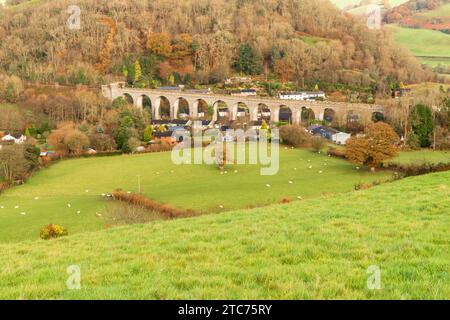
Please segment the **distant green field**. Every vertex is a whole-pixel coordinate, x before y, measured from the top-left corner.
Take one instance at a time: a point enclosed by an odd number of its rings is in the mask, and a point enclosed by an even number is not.
[[[409,49],[412,54],[422,59],[425,63],[429,62],[431,66],[435,66],[439,62],[450,66],[450,36],[439,31],[420,29],[403,28],[396,25],[388,25],[387,27],[393,32],[394,40],[401,45]]]
[[[347,6],[352,5],[358,5],[363,1],[359,0],[329,0],[333,3],[339,8],[343,9],[344,8]],[[404,3],[408,1],[409,0],[390,0],[388,1],[391,6],[391,7],[395,7]],[[382,3],[382,1],[379,1],[373,0],[372,3]]]
[[[331,2],[337,6],[337,7],[342,9],[349,5],[358,5],[360,2],[360,0],[330,0]]]
[[[49,241],[33,241],[11,244],[0,244],[0,299],[400,299],[448,299],[450,295],[450,200],[450,172],[418,176],[360,191],[249,210],[241,210],[214,215],[122,227]],[[66,283],[68,277],[67,268],[72,265],[80,266],[81,290],[67,290]],[[379,269],[381,290],[370,290],[367,286],[369,265]]]
[[[17,5],[9,6],[14,9],[18,9],[27,7],[32,6],[43,3],[44,2],[50,0],[27,0]],[[6,0],[0,0],[0,4],[3,1],[4,4],[6,2]]]
[[[445,66],[449,66],[450,64],[450,57],[448,58],[427,57],[419,57],[419,60],[423,63],[433,68],[438,66],[440,65]]]
[[[419,15],[427,17],[446,17],[450,18],[450,3],[449,3],[432,10],[421,13],[419,13]]]
[[[327,194],[346,192],[353,190],[355,185],[363,182],[367,183],[386,180],[392,175],[388,172],[372,173],[357,169],[348,162],[303,150],[280,149],[280,172],[273,176],[261,176],[258,165],[230,165],[227,169],[227,173],[222,175],[216,166],[196,165],[173,165],[169,152],[129,156],[122,156],[69,160],[60,162],[39,172],[24,185],[10,189],[0,196],[0,241],[12,241],[38,238],[40,228],[49,223],[58,223],[68,228],[71,234],[101,229],[109,223],[95,213],[102,214],[108,202],[99,195],[121,188],[125,191],[137,192],[139,174],[143,193],[152,198],[174,206],[204,211],[221,211],[220,206],[225,210],[276,203],[287,197],[296,200],[298,196],[309,198]]]
[[[434,163],[434,164],[441,163],[450,163],[450,151],[437,151],[424,150],[420,151],[401,152],[397,158],[387,161],[391,163],[406,164]]]

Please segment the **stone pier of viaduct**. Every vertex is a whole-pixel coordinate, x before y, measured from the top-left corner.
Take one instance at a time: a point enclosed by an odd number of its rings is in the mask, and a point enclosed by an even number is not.
[[[107,98],[113,100],[119,97],[124,97],[138,107],[142,109],[144,98],[151,102],[152,115],[153,119],[157,120],[161,119],[161,101],[166,98],[170,105],[170,119],[176,119],[178,115],[180,101],[185,100],[184,105],[188,105],[190,118],[194,119],[198,117],[199,105],[201,101],[214,108],[212,120],[216,121],[218,116],[218,110],[219,104],[226,105],[231,119],[235,120],[238,114],[238,107],[247,107],[251,122],[258,120],[258,114],[263,110],[267,113],[270,109],[270,121],[279,122],[280,108],[289,108],[291,115],[292,123],[301,123],[302,109],[305,108],[312,110],[317,120],[323,120],[326,109],[345,114],[356,114],[367,119],[371,119],[374,113],[383,113],[384,109],[379,105],[355,103],[344,103],[324,101],[307,101],[285,100],[274,98],[252,97],[209,94],[200,94],[181,91],[172,91],[132,88],[126,87],[124,83],[120,82],[102,86],[102,94]]]

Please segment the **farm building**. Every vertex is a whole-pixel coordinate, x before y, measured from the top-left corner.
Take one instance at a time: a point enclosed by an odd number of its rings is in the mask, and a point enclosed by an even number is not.
[[[341,132],[333,128],[323,126],[319,125],[314,125],[309,128],[310,133],[313,135],[319,135],[326,139],[334,142],[338,144],[346,144],[346,142],[351,136],[349,133]]]

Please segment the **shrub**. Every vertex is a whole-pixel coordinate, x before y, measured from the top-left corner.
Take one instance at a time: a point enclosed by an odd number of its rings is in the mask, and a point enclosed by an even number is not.
[[[147,143],[151,141],[153,138],[153,126],[149,125],[151,126],[147,126],[145,130],[144,129],[143,141]]]
[[[346,151],[344,150],[336,149],[332,147],[328,150],[328,155],[329,155],[340,158],[346,159]]]
[[[297,125],[285,125],[287,126],[282,126],[280,129],[280,136],[282,140],[283,143],[296,147],[303,147],[308,145],[310,140],[310,136],[308,132],[301,126]]]
[[[146,149],[147,152],[163,152],[172,150],[173,147],[174,146],[168,143],[161,143],[159,144],[155,144],[149,145]]]
[[[314,151],[317,152],[321,151],[325,146],[326,144],[326,140],[321,136],[313,136],[311,139],[311,146]]]
[[[163,217],[168,219],[184,217],[188,217],[196,215],[195,211],[190,210],[186,210],[172,207],[169,205],[160,203],[152,199],[148,198],[143,195],[139,194],[129,194],[124,192],[120,190],[116,190],[113,194],[114,199],[120,201],[141,207],[147,210],[160,213]]]
[[[130,224],[140,224],[147,223],[152,221],[164,219],[164,216],[163,216],[157,212],[150,211],[143,207],[126,203],[120,202],[122,203],[111,203],[107,206],[106,217],[110,222],[115,225]]]
[[[68,235],[68,230],[63,227],[59,225],[54,224],[50,224],[43,227],[40,232],[40,238],[46,240],[53,239]]]
[[[407,140],[407,144],[411,149],[416,150],[420,149],[420,141],[418,135],[417,135],[413,132],[411,132],[408,137]]]
[[[99,152],[111,151],[115,150],[117,146],[116,145],[115,141],[109,135],[101,133],[94,133],[96,134],[91,134],[89,138],[90,140],[90,146]]]
[[[286,204],[291,202],[291,199],[288,197],[284,197],[286,198],[282,198],[280,202],[282,204]]]
[[[78,154],[82,152],[83,150],[89,146],[89,140],[87,136],[83,133],[80,131],[76,130],[72,130],[66,133],[68,134],[64,137],[64,142],[71,154]]]
[[[127,142],[127,147],[130,151],[131,152],[136,152],[137,148],[141,146],[141,144],[142,144],[140,140],[134,137],[130,137]]]
[[[357,191],[358,190],[363,190],[368,189],[372,186],[369,184],[363,183],[359,183],[354,185],[354,189]]]

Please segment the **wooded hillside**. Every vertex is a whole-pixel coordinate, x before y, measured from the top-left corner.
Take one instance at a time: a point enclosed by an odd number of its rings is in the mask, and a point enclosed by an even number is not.
[[[384,87],[387,79],[409,83],[423,81],[431,77],[430,73],[423,70],[419,63],[405,51],[395,47],[385,31],[371,31],[361,22],[347,14],[341,12],[327,0],[156,0],[152,1],[136,0],[125,1],[115,0],[80,0],[76,3],[81,9],[81,30],[70,30],[66,25],[70,15],[66,10],[72,1],[61,0],[57,1],[32,1],[0,8],[0,70],[31,81],[69,83],[96,84],[125,76],[132,82],[137,78],[140,85],[184,83],[208,83],[220,81],[234,72],[268,75],[285,81],[292,80],[303,86],[312,83],[341,83],[355,85]]]

